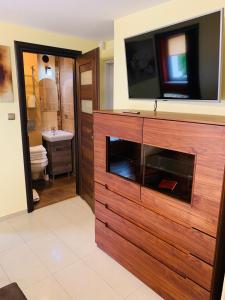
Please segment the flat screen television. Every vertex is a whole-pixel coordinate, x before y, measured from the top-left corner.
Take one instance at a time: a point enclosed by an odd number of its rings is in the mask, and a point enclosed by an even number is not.
[[[127,70],[129,98],[141,99],[184,100],[220,100],[221,70],[222,37],[223,9],[215,12],[163,28],[125,39],[125,43]]]

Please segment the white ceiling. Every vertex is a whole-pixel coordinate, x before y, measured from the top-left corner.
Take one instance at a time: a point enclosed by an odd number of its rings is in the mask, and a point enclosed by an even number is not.
[[[17,0],[7,0],[1,1],[0,18],[1,21],[24,25],[69,34],[91,39],[96,40],[107,40],[113,38],[113,19],[124,16],[149,7],[165,2],[170,0]]]

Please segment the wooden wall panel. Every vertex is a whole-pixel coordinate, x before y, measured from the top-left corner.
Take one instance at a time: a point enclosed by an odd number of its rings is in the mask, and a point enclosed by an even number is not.
[[[93,178],[94,174],[93,163],[93,141],[92,134],[93,136],[92,128],[92,124],[93,116],[88,114],[82,113],[80,118],[81,126],[81,152],[80,169],[82,170],[80,174],[81,178],[80,177],[81,183],[81,189],[80,193],[81,195],[88,203],[92,208],[94,207],[93,202],[93,195],[94,183]]]

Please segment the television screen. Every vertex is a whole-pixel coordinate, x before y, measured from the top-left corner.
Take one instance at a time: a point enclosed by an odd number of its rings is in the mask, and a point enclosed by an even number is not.
[[[133,37],[125,39],[125,43],[128,81],[129,98],[155,99],[206,100],[219,100],[220,96],[220,75],[221,41],[221,20],[222,10],[200,17]]]

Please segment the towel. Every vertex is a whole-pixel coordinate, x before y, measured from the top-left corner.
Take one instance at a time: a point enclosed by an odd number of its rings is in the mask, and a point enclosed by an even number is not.
[[[43,164],[48,163],[48,161],[47,156],[46,158],[38,160],[39,159],[35,160],[30,160],[32,161],[32,165],[39,164]]]
[[[46,158],[47,157],[46,154],[46,153],[41,154],[43,153],[39,154],[38,153],[36,154],[30,154],[31,161],[32,160],[41,160]]]
[[[30,147],[30,152],[31,154],[40,153],[47,153],[46,149],[42,146],[44,145],[37,145],[39,146],[34,146]]]

